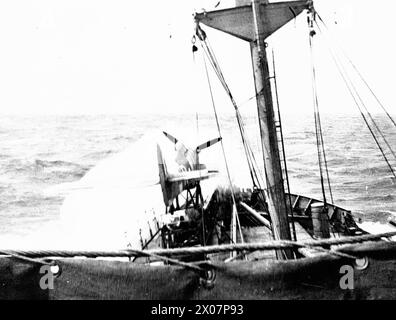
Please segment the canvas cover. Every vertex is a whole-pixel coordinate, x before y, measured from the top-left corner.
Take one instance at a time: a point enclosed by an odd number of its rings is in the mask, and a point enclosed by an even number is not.
[[[155,299],[172,300],[191,299],[303,299],[396,299],[396,247],[393,242],[391,247],[370,249],[352,249],[353,254],[368,256],[369,266],[363,270],[354,269],[353,283],[354,289],[342,289],[339,284],[343,274],[339,272],[343,265],[353,265],[349,260],[325,256],[289,261],[243,261],[228,263],[218,263],[212,266],[215,272],[215,281],[209,286],[200,280],[200,275],[183,267],[166,265],[160,266],[149,266],[135,263],[105,260],[73,258],[56,260],[62,272],[53,280],[54,288],[43,290],[40,286],[40,279],[44,276],[40,272],[41,264],[12,258],[0,258],[0,299]]]

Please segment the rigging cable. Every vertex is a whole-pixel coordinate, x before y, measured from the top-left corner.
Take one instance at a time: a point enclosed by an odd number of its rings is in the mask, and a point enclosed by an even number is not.
[[[225,152],[223,140],[220,141],[221,144],[223,156],[225,163],[226,171],[230,186],[231,194],[233,202],[233,221],[235,221],[238,225],[242,244],[244,242],[243,238],[242,231],[236,206],[236,202],[234,190],[228,165],[226,154]],[[212,104],[213,109],[215,117],[217,127],[220,137],[222,137],[220,125],[216,108],[215,104],[208,70],[205,56],[203,55],[204,64],[210,93]],[[234,240],[236,243],[236,238]]]
[[[374,97],[387,116],[395,127],[396,127],[396,122],[388,112],[377,96],[364,78],[353,62],[347,57],[345,58],[347,58],[349,62],[355,70],[362,81],[366,86]]]
[[[314,52],[313,43],[312,39],[315,34],[313,27],[313,17],[308,21],[310,30],[309,35],[309,41],[311,57],[311,67],[312,71],[311,75],[312,79],[312,88],[314,111],[316,142],[320,175],[321,185],[323,198],[323,202],[326,204],[327,203],[324,182],[324,175],[323,171],[325,170],[326,174],[328,187],[332,203],[334,202],[332,193],[330,180],[329,176],[328,167],[325,151],[324,145],[323,134],[321,125],[318,99],[316,81],[316,72],[314,60]],[[325,169],[322,169],[324,165]]]
[[[383,110],[394,126],[396,127],[396,123],[385,107],[379,99],[361,73],[356,66],[352,61],[346,54],[344,50],[341,49],[341,51],[345,57],[354,69],[362,81],[376,100],[377,102]],[[327,25],[318,13],[316,11],[316,14],[323,25],[328,31],[329,29]]]
[[[380,128],[375,120],[366,106],[366,105],[361,97],[358,92],[352,81],[350,80],[351,85],[357,96],[360,102],[374,126],[377,131],[378,131],[386,145],[392,154],[395,160],[396,160],[396,155],[392,148],[387,139]],[[352,66],[355,66],[352,62],[348,57],[343,51],[340,47],[340,51],[344,54],[345,58],[349,61]],[[317,26],[321,33],[323,34],[319,25],[317,23]],[[344,73],[347,73],[345,67],[343,67]],[[373,93],[374,97],[376,97],[374,93],[372,92],[371,88],[369,88],[372,93]],[[358,70],[356,70],[358,74],[360,74]],[[327,28],[325,24],[322,22],[326,28]],[[362,82],[365,82],[364,78]],[[391,119],[390,117],[391,121],[393,121],[392,117]]]
[[[395,179],[396,178],[396,174],[385,153],[377,138],[366,117],[364,114],[362,109],[356,97],[360,95],[356,92],[356,88],[353,86],[352,82],[345,71],[345,70],[340,61],[338,61],[333,51],[329,48],[330,53],[333,60],[337,68],[337,69],[346,85],[349,92],[355,103],[355,104],[359,110],[362,117],[374,140],[390,170]]]
[[[346,71],[339,58],[338,59],[333,51],[329,46],[330,53],[333,60],[336,65],[337,69],[346,85],[348,90],[352,97],[362,117],[374,140],[391,172],[394,178],[396,178],[396,173],[392,166],[375,133],[363,111],[358,101],[359,100],[365,108],[364,103],[352,81],[348,75]],[[320,32],[323,34],[321,30],[319,25],[317,25]]]
[[[244,125],[237,105],[227,84],[224,77],[213,51],[208,43],[206,35],[198,24],[196,29],[198,37],[201,41],[201,45],[211,64],[215,72],[223,86],[229,96],[235,110],[238,123],[243,142],[246,146],[245,151],[248,162],[251,161],[251,157],[255,163],[249,164],[249,168],[253,167],[254,172],[257,176],[257,174],[254,168],[254,164],[258,166],[257,165],[253,152],[245,136]],[[264,203],[266,207],[265,198],[266,196],[268,199],[267,189],[259,188],[264,197],[261,199]],[[272,235],[275,239],[277,236],[276,234],[277,230],[272,227],[272,223],[270,220],[272,232]],[[268,179],[267,170],[264,164],[264,171],[266,180],[266,185],[268,185]]]
[[[265,191],[267,190],[262,188],[261,187],[260,177],[262,182],[264,181],[259,170],[256,170],[257,164],[254,154],[245,133],[243,120],[238,107],[225,79],[218,62],[216,57],[204,31],[198,25],[196,30],[198,37],[201,41],[201,45],[217,76],[222,85],[230,99],[233,105],[236,115],[238,125],[241,135],[243,145],[245,150],[245,154],[247,158],[248,165],[254,188]]]
[[[211,64],[222,85],[224,87],[234,106],[237,105],[226,83],[222,73],[218,67],[217,61],[215,57],[208,46],[203,47],[201,41],[201,45]],[[248,146],[246,142],[245,135],[241,132],[243,132],[243,127],[242,120],[237,109],[236,110],[236,116],[239,129],[240,129],[243,146],[245,150],[245,153],[247,157],[250,174],[253,182],[253,185],[256,189],[258,183],[256,182],[257,178],[255,170],[251,163],[252,163],[251,155],[248,149]]]
[[[235,110],[238,123],[243,142],[245,145],[245,151],[249,166],[251,168],[253,167],[254,172],[257,177],[257,174],[254,168],[254,164],[257,166],[257,163],[255,159],[254,154],[245,136],[244,126],[242,118],[240,114],[239,109],[226,82],[223,74],[218,63],[214,53],[210,46],[210,44],[208,43],[206,35],[201,28],[197,24],[197,33],[198,37],[201,41],[201,45],[210,62],[213,68],[224,88],[229,96]],[[267,170],[264,164],[264,169],[266,185],[268,185],[268,179]],[[266,195],[267,189],[260,188],[265,198],[265,195],[268,199],[268,195]],[[272,228],[272,222],[271,227],[273,230],[272,234],[275,239],[276,237],[275,233],[277,230]],[[254,163],[249,164],[249,161],[253,161],[251,160],[252,158]],[[263,198],[259,200],[264,200]]]
[[[256,170],[257,164],[254,154],[245,133],[243,120],[238,107],[229,88],[219,65],[216,57],[207,39],[205,32],[198,25],[196,30],[198,37],[201,41],[201,46],[210,63],[218,78],[230,99],[234,108],[245,152],[254,188],[260,191],[261,198],[259,195],[258,200],[262,202],[265,208],[266,206],[265,198],[269,196],[265,193],[269,190],[261,187],[261,183],[259,177],[264,181],[259,170]],[[268,180],[266,168],[264,165],[265,181],[267,182]],[[273,236],[275,240],[275,236],[273,232]],[[270,220],[271,226],[272,228],[272,223]]]
[[[275,60],[275,56],[273,48],[272,51],[272,62],[273,80],[275,92],[275,97],[277,109],[278,119],[280,132],[280,136],[282,149],[283,162],[285,173],[286,184],[288,193],[287,197],[288,199],[288,206],[286,203],[286,207],[290,210],[292,229],[294,240],[297,241],[296,231],[295,227],[294,218],[293,206],[292,205],[290,190],[290,186],[288,173],[287,166],[286,155],[285,151],[283,134],[281,116],[279,104],[278,88],[277,83],[276,75]]]

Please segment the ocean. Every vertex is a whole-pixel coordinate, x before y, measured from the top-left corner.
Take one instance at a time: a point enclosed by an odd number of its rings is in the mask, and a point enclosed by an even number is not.
[[[183,140],[192,141],[187,136],[193,136],[203,142],[218,135],[214,116],[198,114],[152,115],[34,116],[0,116],[0,236],[15,237],[28,237],[37,234],[44,225],[57,221],[67,192],[56,186],[78,181],[100,162],[128,148],[149,132],[166,129]],[[330,177],[335,204],[352,211],[358,221],[386,224],[388,219],[396,215],[396,183],[374,142],[360,115],[345,115],[323,114],[322,121]],[[313,115],[287,115],[282,116],[291,192],[322,199],[316,150]],[[249,187],[249,174],[244,161],[243,150],[234,115],[223,115],[220,120],[226,156],[234,183]],[[251,144],[257,153],[256,159],[261,164],[257,119],[253,116],[246,116],[245,121]],[[379,115],[375,117],[392,147],[396,145],[396,130],[385,116]],[[224,169],[221,148],[214,146],[202,152],[202,157],[212,164],[219,162],[219,167]],[[139,157],[145,152],[143,147],[135,156]],[[389,152],[388,154],[394,168],[396,163]],[[8,243],[6,247],[12,247],[12,243]]]

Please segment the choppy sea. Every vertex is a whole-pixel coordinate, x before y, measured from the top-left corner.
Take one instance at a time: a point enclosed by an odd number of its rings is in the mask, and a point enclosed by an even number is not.
[[[136,115],[66,116],[0,116],[0,235],[15,236],[27,236],[40,232],[41,226],[58,220],[62,204],[68,193],[62,192],[56,193],[54,186],[77,181],[104,159],[124,150],[136,142],[148,132],[159,129],[170,128],[180,133],[185,131],[202,138],[202,142],[212,135],[217,135],[215,119],[210,115],[198,115],[198,122],[195,114],[176,115]],[[367,129],[359,115],[322,115],[322,122],[334,202],[340,206],[351,210],[356,218],[366,222],[386,223],[388,218],[396,215],[396,183]],[[287,161],[292,192],[322,199],[317,160],[313,115],[283,115],[283,123]],[[249,187],[249,174],[246,167],[239,165],[244,161],[242,144],[234,117],[230,115],[220,117],[226,155],[234,181]],[[256,119],[252,116],[244,118],[251,142],[257,153],[257,160],[261,161]],[[383,115],[376,118],[391,146],[396,146],[396,129]],[[223,161],[219,147],[202,152],[213,155],[210,161]],[[388,153],[393,166],[396,167],[395,159]]]

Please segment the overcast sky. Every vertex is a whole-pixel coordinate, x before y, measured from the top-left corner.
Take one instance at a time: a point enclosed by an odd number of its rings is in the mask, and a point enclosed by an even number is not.
[[[0,97],[1,113],[85,114],[194,111],[210,112],[211,108],[207,86],[204,76],[201,54],[197,54],[194,64],[191,50],[191,38],[193,34],[192,12],[202,9],[211,10],[218,1],[154,0],[149,1],[103,0],[0,0]],[[316,6],[344,47],[391,111],[395,107],[394,84],[396,47],[394,43],[394,32],[396,25],[394,1],[384,0],[371,1],[363,0],[316,0]],[[306,18],[304,13],[269,40],[276,50],[278,79],[281,107],[284,112],[311,111],[311,93],[309,57]],[[215,31],[207,33],[238,103],[246,100],[254,94],[249,47],[247,43]],[[318,64],[320,99],[325,110],[331,112],[343,112],[352,108],[329,57],[325,55],[324,44],[318,40]],[[221,111],[230,111],[231,107],[213,76],[216,93],[216,100]],[[232,5],[232,1],[222,0],[220,8]],[[249,103],[240,107],[254,110],[254,104]]]

